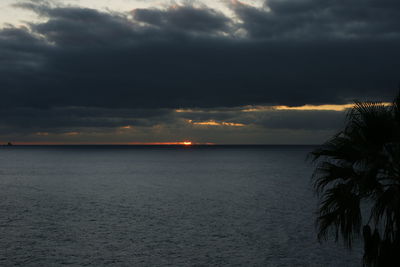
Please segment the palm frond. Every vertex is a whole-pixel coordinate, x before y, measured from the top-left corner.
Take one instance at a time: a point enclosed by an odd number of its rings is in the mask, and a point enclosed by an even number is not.
[[[369,266],[381,265],[384,258],[397,258],[400,264],[400,257],[394,251],[400,247],[400,92],[390,107],[379,102],[356,102],[354,108],[348,111],[346,126],[329,140],[313,151],[309,156],[316,165],[312,178],[314,183],[314,189],[320,199],[318,217],[316,222],[319,228],[318,235],[318,240],[327,239],[332,232],[336,241],[342,237],[348,247],[352,246],[353,239],[360,234],[362,219],[360,207],[361,203],[372,203],[371,209],[365,214],[370,218],[364,228],[364,235],[370,241],[364,240],[366,245],[365,249],[364,262]],[[375,227],[372,235],[369,224]],[[378,233],[382,232],[382,238]]]
[[[377,225],[382,222],[384,230],[384,238],[388,240],[393,241],[399,236],[400,232],[399,225],[400,227],[400,185],[391,185],[377,198],[374,205],[372,210],[376,226]]]
[[[316,223],[319,225],[319,229],[318,236],[319,240],[327,238],[329,233],[333,232],[337,242],[339,238],[339,234],[342,236],[346,245],[351,248],[354,237],[360,235],[361,222],[362,220],[360,206],[360,198],[353,191],[353,186],[350,182],[346,184],[339,184],[332,188],[326,191],[323,197],[323,201],[321,202],[319,216]]]
[[[321,162],[318,166],[313,174],[314,184],[314,188],[317,193],[321,193],[327,186],[333,183],[341,183],[349,179],[353,178],[357,175],[354,171],[351,165],[343,165],[337,164],[330,162]]]

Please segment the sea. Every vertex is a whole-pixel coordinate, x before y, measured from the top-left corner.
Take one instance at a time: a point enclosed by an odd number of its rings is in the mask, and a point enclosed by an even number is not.
[[[22,146],[0,147],[0,266],[242,266],[361,266],[362,244],[358,241],[350,251],[341,242],[336,243],[331,239],[321,243],[317,239],[315,222],[317,206],[317,198],[312,189],[311,175],[314,166],[307,158],[308,153],[316,147],[310,146]]]

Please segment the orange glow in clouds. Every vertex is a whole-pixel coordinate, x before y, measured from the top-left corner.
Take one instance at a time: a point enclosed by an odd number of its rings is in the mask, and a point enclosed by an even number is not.
[[[188,123],[195,125],[212,126],[224,126],[239,127],[243,127],[247,125],[241,123],[223,122],[218,122],[214,120],[204,121],[194,122],[196,121],[191,120],[187,120]]]
[[[134,128],[130,125],[126,125],[128,126],[123,126],[119,128],[121,129],[130,129]]]

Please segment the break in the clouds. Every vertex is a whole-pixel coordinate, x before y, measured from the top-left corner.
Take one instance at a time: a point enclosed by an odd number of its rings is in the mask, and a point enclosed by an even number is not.
[[[233,135],[232,142],[247,143],[252,137],[257,142],[265,143],[291,140],[297,131],[302,142],[313,142],[312,131],[334,131],[343,122],[343,112],[321,111],[265,110],[261,112],[244,112],[242,107],[255,105],[270,106],[280,105],[297,106],[308,104],[346,104],[355,99],[388,100],[394,95],[400,74],[400,5],[398,1],[382,0],[319,1],[315,0],[269,0],[259,7],[236,1],[227,1],[224,10],[199,2],[195,4],[181,4],[135,8],[125,12],[113,10],[111,5],[107,11],[75,6],[58,1],[18,1],[13,8],[37,14],[41,20],[27,22],[24,26],[8,25],[0,30],[0,88],[2,97],[0,131],[5,138],[17,135],[46,137],[70,132],[77,133],[89,132],[97,136],[108,133],[113,136],[122,129],[134,129],[150,137],[160,126],[171,130],[171,135],[159,133],[154,138],[187,138],[226,140],[222,136]],[[201,110],[196,113],[175,112],[176,109]],[[132,131],[126,138],[136,138]],[[276,130],[277,137],[270,136]]]

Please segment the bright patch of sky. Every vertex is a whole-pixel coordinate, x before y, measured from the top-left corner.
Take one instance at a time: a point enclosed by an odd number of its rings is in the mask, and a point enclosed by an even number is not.
[[[229,16],[233,14],[227,6],[227,4],[233,0],[53,0],[52,2],[63,5],[67,5],[92,8],[105,11],[109,10],[121,12],[128,12],[136,8],[165,8],[174,5],[185,5],[206,6],[220,11]],[[21,25],[26,24],[26,22],[38,21],[40,19],[32,12],[14,7],[14,4],[23,2],[23,0],[0,0],[0,27],[7,25],[5,24]],[[254,6],[259,7],[263,5],[264,0],[241,0],[240,2]]]

